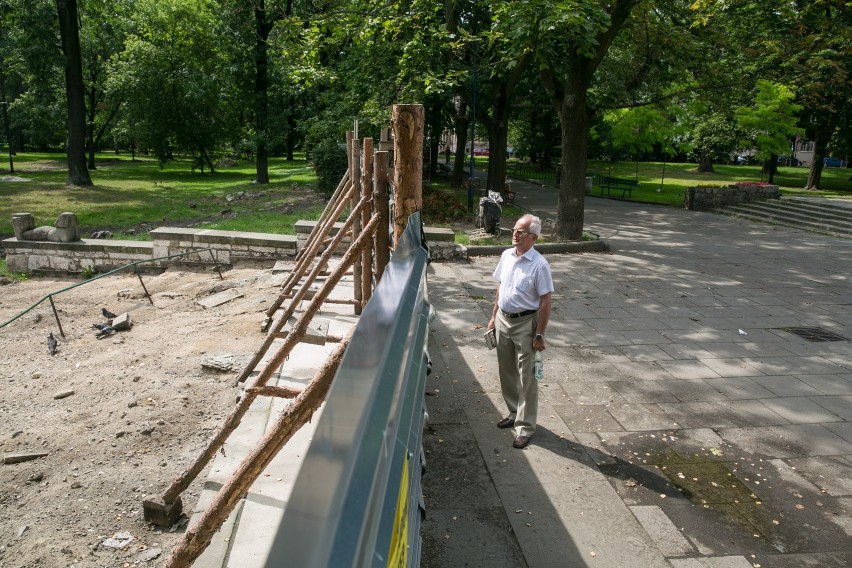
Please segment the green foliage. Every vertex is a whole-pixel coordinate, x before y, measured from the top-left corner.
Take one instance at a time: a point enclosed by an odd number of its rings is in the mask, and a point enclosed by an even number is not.
[[[466,191],[463,196],[461,192],[457,191],[436,189],[430,186],[424,187],[423,204],[423,213],[425,222],[432,225],[452,223],[469,218],[470,214],[467,208],[467,202]]]
[[[125,101],[126,119],[141,147],[151,149],[163,166],[176,149],[184,149],[194,153],[193,165],[213,168],[216,156],[235,127],[238,113],[233,95],[234,83],[230,77],[218,32],[221,24],[215,3],[210,0],[141,0],[134,5],[133,30],[126,41],[123,52],[115,59],[108,86],[111,93]]]
[[[727,163],[732,153],[736,148],[741,137],[740,132],[737,128],[732,116],[724,113],[715,113],[709,110],[699,115],[691,115],[694,119],[694,125],[689,134],[690,141],[689,146],[695,157],[705,154],[717,163]]]
[[[625,149],[635,156],[640,153],[652,151],[656,145],[662,146],[666,154],[674,154],[674,123],[656,108],[647,106],[613,111],[605,114],[604,121],[610,124],[613,145],[617,148]]]
[[[348,166],[347,159],[347,154],[344,148],[339,144],[331,140],[318,144],[314,149],[313,154],[313,158],[317,179],[317,186],[318,190],[328,197],[330,197],[347,171]]]
[[[749,138],[741,143],[746,147],[753,147],[757,149],[757,157],[763,161],[774,155],[784,154],[789,148],[791,139],[800,131],[796,125],[796,114],[803,107],[793,103],[794,95],[793,90],[786,86],[759,79],[757,83],[757,92],[754,104],[750,107],[739,107],[735,114],[739,126],[748,133]]]

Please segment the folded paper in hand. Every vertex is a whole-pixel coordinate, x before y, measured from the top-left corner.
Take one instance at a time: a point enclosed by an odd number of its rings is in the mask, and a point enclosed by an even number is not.
[[[497,344],[496,337],[495,328],[487,330],[484,336],[488,349],[491,350],[495,348]]]

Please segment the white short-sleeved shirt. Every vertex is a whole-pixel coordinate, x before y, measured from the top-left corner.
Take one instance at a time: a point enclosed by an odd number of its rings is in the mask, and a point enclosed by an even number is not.
[[[518,258],[513,247],[502,253],[500,260],[493,274],[494,278],[500,282],[499,291],[498,307],[506,313],[516,313],[528,310],[537,310],[540,306],[540,297],[554,290],[550,265],[540,253],[531,247],[528,251]]]

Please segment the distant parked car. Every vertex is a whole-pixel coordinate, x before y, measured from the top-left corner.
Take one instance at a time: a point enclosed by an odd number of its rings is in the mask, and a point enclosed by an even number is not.
[[[788,156],[778,156],[778,165],[787,165],[797,167],[802,165],[800,160],[794,157]]]
[[[840,158],[834,157],[825,157],[823,160],[823,167],[847,167],[847,161]]]

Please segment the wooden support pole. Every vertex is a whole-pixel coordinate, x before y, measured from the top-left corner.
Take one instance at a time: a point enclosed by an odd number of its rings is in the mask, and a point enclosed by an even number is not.
[[[361,156],[360,145],[357,139],[351,140],[350,159],[350,171],[355,189],[351,195],[352,205],[350,215],[354,215],[355,206],[361,194]],[[356,301],[354,309],[355,315],[360,315],[362,310],[363,295],[361,275],[362,273],[362,257],[359,256],[355,261],[353,268],[353,294]],[[363,224],[359,214],[352,226],[352,242],[360,234]]]
[[[251,392],[254,396],[263,396],[283,398],[291,399],[299,395],[304,389],[300,387],[296,387],[274,386],[267,385],[261,386],[250,387],[246,390]]]
[[[290,274],[282,287],[285,291],[289,291],[301,277],[314,260],[318,251],[325,243],[337,220],[350,201],[355,188],[351,183],[347,183],[335,199],[329,202],[324,210],[325,217],[320,219],[315,226],[302,252],[304,253],[300,263]]]
[[[335,349],[305,388],[279,416],[260,442],[243,461],[199,517],[186,531],[182,539],[172,551],[165,564],[166,568],[185,568],[190,566],[207,547],[216,533],[231,513],[238,502],[291,437],[309,420],[324,401],[354,330],[354,326],[343,341]]]
[[[369,302],[372,292],[372,268],[373,246],[363,248],[360,266],[361,266],[361,303],[362,309]],[[365,138],[363,141],[363,166],[361,188],[361,197],[369,199],[372,193],[373,159],[373,142],[372,138]],[[366,226],[372,214],[371,201],[361,212],[361,220],[362,226]]]
[[[376,228],[378,219],[374,218],[358,238],[348,249],[339,265],[316,294],[283,343],[273,355],[251,386],[264,386],[274,373],[275,369],[281,366],[294,347],[306,333],[310,322],[316,312],[358,256],[362,247],[367,246]],[[257,396],[247,390],[244,396],[228,416],[203,452],[187,470],[176,478],[164,494],[163,501],[167,504],[173,503],[197,476],[219,449],[233,430],[239,425],[242,418]]]
[[[413,213],[422,209],[422,179],[424,124],[424,109],[422,105],[394,105],[392,112],[392,126],[394,134],[394,246],[399,242],[407,224],[408,217]]]
[[[377,151],[374,157],[374,179],[373,183],[374,209],[379,219],[375,240],[375,267],[376,282],[379,282],[389,261],[390,255],[389,232],[389,180],[388,176],[389,166],[389,153],[385,151]]]
[[[343,227],[335,236],[331,245],[326,249],[301,287],[293,296],[292,300],[283,314],[273,322],[261,346],[254,354],[237,379],[237,383],[245,381],[261,360],[276,338],[278,333],[286,324],[298,305],[304,298],[309,288],[332,254],[347,233],[350,226],[355,220],[355,216],[350,215]],[[283,292],[279,297],[279,307],[288,294]],[[363,201],[356,207],[355,212],[359,212],[361,207],[366,205]]]
[[[355,187],[347,184],[346,190],[340,196],[333,208],[331,216],[326,219],[321,230],[317,233],[304,250],[308,251],[291,272],[282,287],[282,292],[276,300],[266,311],[267,318],[271,318],[283,303],[286,296],[300,280],[312,263],[317,252],[321,246],[327,243],[325,236],[332,230],[334,223],[349,203],[350,197]],[[332,247],[332,253],[336,247]]]
[[[328,202],[316,224],[314,226],[307,240],[308,243],[312,242],[317,233],[319,228],[324,225],[325,222],[332,210],[340,198],[342,193],[346,191],[349,184],[349,171],[347,170]],[[296,260],[300,259],[304,254],[306,249],[303,249],[297,253]]]
[[[287,308],[281,315],[272,328],[273,333],[279,332],[286,324],[289,319],[294,313],[296,308],[305,297],[312,283],[314,282],[334,251],[347,234],[351,226],[355,224],[360,218],[360,211],[368,205],[368,199],[366,198],[358,202],[353,211],[344,223],[343,227],[335,236],[331,244],[324,252],[302,285],[296,292]]]

